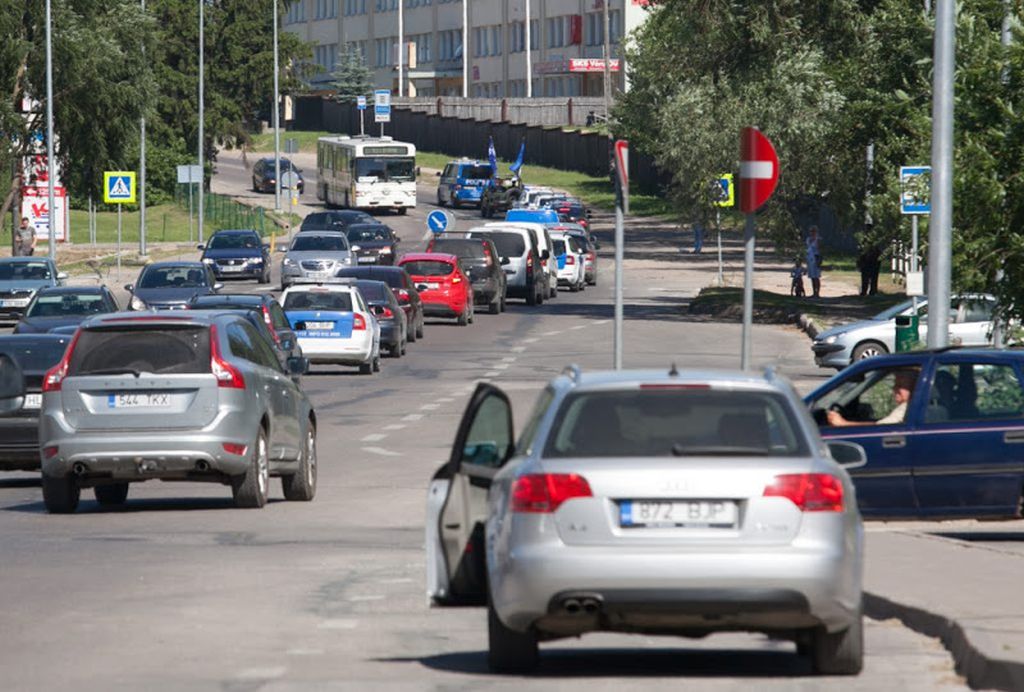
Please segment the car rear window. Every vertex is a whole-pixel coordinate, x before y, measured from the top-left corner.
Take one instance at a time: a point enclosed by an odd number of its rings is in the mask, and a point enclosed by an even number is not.
[[[0,262],[0,281],[25,281],[46,280],[51,278],[49,266],[46,262],[22,262]]]
[[[291,247],[291,251],[318,251],[335,252],[348,250],[348,244],[343,235],[325,235],[299,234],[295,238]]]
[[[82,331],[69,363],[69,376],[81,376],[132,372],[166,374],[210,373],[210,352],[209,331],[207,327],[190,325],[181,327],[92,329]]]
[[[526,249],[525,241],[522,235],[515,233],[489,233],[485,236],[492,240],[498,253],[503,257],[517,257],[522,255]]]
[[[327,310],[348,312],[352,311],[352,301],[351,294],[347,292],[331,291],[302,291],[300,292],[292,292],[287,295],[283,306],[286,311],[313,310]]]
[[[31,372],[38,373],[44,372],[59,362],[62,357],[71,337],[67,336],[59,339],[44,338],[27,340],[19,340],[15,343],[0,343],[0,353],[5,354],[17,363],[23,371],[27,373]]]
[[[366,301],[383,301],[386,299],[385,286],[382,282],[376,281],[360,281],[355,284]]]
[[[461,257],[475,259],[483,259],[484,255],[483,244],[478,240],[450,239],[436,239],[431,246],[431,251],[451,254]]]
[[[410,275],[417,276],[446,276],[453,272],[453,265],[447,262],[432,260],[420,260],[403,263],[403,267]]]
[[[561,405],[545,445],[544,457],[557,458],[591,457],[710,456],[755,456],[778,457],[807,456],[809,451],[798,421],[788,401],[777,393],[751,391],[725,391],[701,388],[654,387],[631,390],[581,392],[567,396]]]
[[[80,316],[110,312],[109,307],[101,294],[88,293],[84,294],[65,294],[43,295],[38,296],[26,313],[26,317],[46,318],[51,317]]]
[[[553,255],[561,255],[566,254],[566,242],[563,240],[553,240]]]
[[[459,173],[459,177],[466,179],[480,179],[489,180],[492,176],[493,171],[490,166],[476,166],[468,165],[462,167]]]

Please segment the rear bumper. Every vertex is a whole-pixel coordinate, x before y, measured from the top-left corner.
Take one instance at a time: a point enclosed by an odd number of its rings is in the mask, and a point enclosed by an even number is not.
[[[341,339],[297,338],[304,356],[314,363],[328,363],[354,365],[364,364],[370,361],[373,349],[373,339],[368,330],[366,330],[366,336],[361,340]]]
[[[473,287],[474,301],[479,304],[486,304],[492,302],[495,297],[500,292],[500,285],[498,281],[492,278],[483,280],[472,283]]]
[[[226,271],[216,265],[210,265],[216,278],[221,279],[231,279],[236,278],[245,279],[260,278],[264,275],[265,265],[262,264],[258,265],[246,265],[242,271]]]
[[[439,303],[432,303],[424,301],[423,306],[424,315],[431,317],[458,317],[465,311],[465,301],[459,304]]]

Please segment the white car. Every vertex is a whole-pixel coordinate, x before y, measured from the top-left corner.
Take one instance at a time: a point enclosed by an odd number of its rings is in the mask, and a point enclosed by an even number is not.
[[[490,222],[484,225],[488,228],[523,228],[533,231],[537,238],[538,249],[541,259],[541,263],[548,277],[549,297],[557,297],[557,266],[553,259],[552,245],[547,227],[543,224],[525,221],[506,221],[504,222]]]
[[[310,362],[358,366],[362,375],[380,371],[380,325],[355,285],[342,283],[293,284],[281,296],[282,305],[304,355]]]
[[[553,248],[552,254],[557,268],[557,281],[559,286],[567,286],[572,293],[583,290],[586,285],[586,253],[581,247],[579,238],[565,233],[550,232]]]

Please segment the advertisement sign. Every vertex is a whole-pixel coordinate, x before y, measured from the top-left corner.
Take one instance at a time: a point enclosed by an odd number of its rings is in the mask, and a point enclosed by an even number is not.
[[[22,196],[22,216],[27,217],[34,228],[36,237],[41,240],[48,240],[49,232],[48,187],[44,186],[37,186],[23,187],[21,192]],[[57,242],[65,242],[68,238],[69,227],[68,200],[66,189],[62,187],[54,187],[55,219],[54,231]]]

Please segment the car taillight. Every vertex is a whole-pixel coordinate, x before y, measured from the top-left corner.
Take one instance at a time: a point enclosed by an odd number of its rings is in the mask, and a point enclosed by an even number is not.
[[[262,306],[262,310],[264,321],[268,328],[276,344],[280,344],[280,340],[276,330],[273,325],[269,310],[266,306]]]
[[[493,263],[493,261],[489,248],[485,245],[483,248],[484,255],[486,266],[490,267]]]
[[[394,315],[393,311],[387,306],[378,306],[375,311],[377,315],[383,318],[392,318]]]
[[[362,315],[358,314],[354,314],[353,319],[353,330],[366,330],[366,320]]]
[[[776,476],[772,484],[765,487],[763,495],[767,497],[785,497],[794,503],[801,511],[812,512],[818,511],[831,512],[842,512],[844,507],[842,482],[837,478],[829,474],[814,473],[810,474],[788,474]]]
[[[247,449],[247,445],[240,443],[234,443],[226,442],[221,444],[224,451],[230,454],[240,456],[245,456]]]
[[[59,452],[59,446],[48,446],[43,448],[43,454],[45,459],[50,459],[56,456]]]
[[[454,275],[451,279],[451,283],[454,284],[461,283],[462,279],[459,275]]]
[[[47,371],[43,379],[42,386],[42,392],[60,391],[63,379],[66,377],[71,357],[81,333],[81,329],[78,329],[60,361],[53,367]]]
[[[235,366],[223,359],[217,335],[217,326],[212,325],[209,332],[211,360],[211,372],[215,375],[219,387],[224,388],[245,389],[245,383],[242,373]]]
[[[517,478],[513,485],[511,493],[511,508],[513,512],[526,513],[554,513],[565,501],[579,497],[593,497],[587,480],[578,474],[546,474],[529,474]]]
[[[395,291],[397,299],[401,302],[409,302],[410,298],[409,292],[405,289],[399,289]]]
[[[567,255],[566,260],[566,264],[569,265],[573,265],[576,263],[573,255]]]

